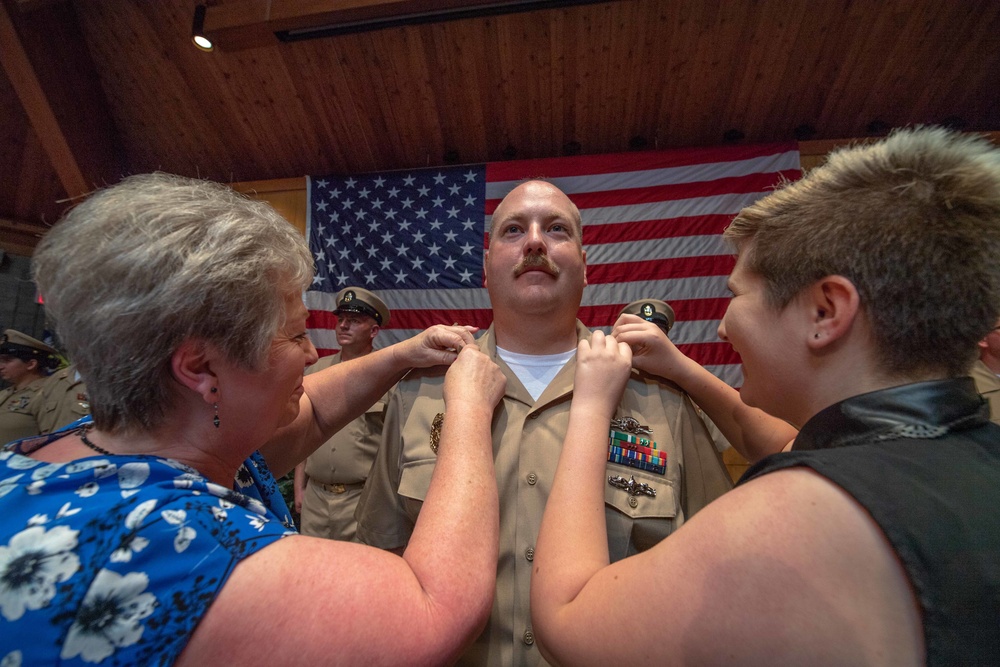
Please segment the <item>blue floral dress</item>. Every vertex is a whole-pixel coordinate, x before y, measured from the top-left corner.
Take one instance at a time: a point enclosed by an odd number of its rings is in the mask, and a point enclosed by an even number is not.
[[[234,567],[244,558],[293,532],[259,500],[213,483],[182,463],[154,456],[94,456],[63,463],[46,463],[22,455],[66,434],[62,432],[14,443],[0,451],[0,665],[101,663],[113,665],[172,664]]]

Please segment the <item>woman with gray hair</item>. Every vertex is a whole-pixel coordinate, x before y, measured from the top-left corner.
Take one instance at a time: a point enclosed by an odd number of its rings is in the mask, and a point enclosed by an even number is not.
[[[190,664],[309,661],[434,663],[451,661],[481,630],[491,607],[497,552],[498,511],[489,432],[490,414],[503,392],[503,375],[473,344],[469,328],[436,326],[411,339],[303,379],[303,369],[318,359],[306,332],[307,311],[300,296],[312,278],[311,256],[301,236],[268,205],[246,199],[221,185],[162,174],[134,176],[85,200],[44,238],[34,258],[35,277],[62,340],[88,385],[94,423],[9,445],[0,454],[0,655],[3,664],[113,661],[117,664]],[[399,557],[366,546],[296,536],[266,504],[274,499],[274,473],[280,476],[385,392],[409,367],[452,363],[445,384],[448,413],[441,435],[438,466],[410,547]],[[254,472],[258,483],[241,482],[239,470]]]

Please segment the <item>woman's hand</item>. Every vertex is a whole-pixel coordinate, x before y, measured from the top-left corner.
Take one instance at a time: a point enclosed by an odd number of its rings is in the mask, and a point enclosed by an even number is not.
[[[397,358],[405,368],[422,368],[453,363],[457,358],[460,350],[468,345],[473,345],[475,341],[472,334],[478,331],[478,327],[457,325],[448,326],[442,325],[434,325],[413,337],[392,346]]]
[[[693,363],[690,359],[682,353],[658,326],[635,315],[626,314],[621,316],[616,322],[611,333],[620,342],[628,345],[632,352],[632,363],[635,368],[676,382],[683,375],[687,364]]]
[[[600,331],[595,331],[589,341],[581,340],[578,345],[574,386],[573,409],[584,409],[599,414],[608,413],[609,418],[620,398],[631,371],[632,352],[628,345]]]
[[[446,407],[457,401],[465,401],[477,403],[488,408],[491,412],[503,396],[506,384],[506,378],[497,365],[474,345],[467,345],[458,354],[456,360],[448,370],[445,377],[444,396]]]

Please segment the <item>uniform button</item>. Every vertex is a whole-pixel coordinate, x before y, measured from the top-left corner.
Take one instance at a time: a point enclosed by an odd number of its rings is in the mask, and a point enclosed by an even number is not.
[[[525,551],[525,557],[528,562],[533,561],[534,551],[535,550],[531,547],[527,547]]]
[[[532,630],[526,630],[523,636],[523,641],[526,645],[531,646],[534,642],[534,638]]]
[[[638,504],[638,502],[637,498],[633,497],[629,497],[628,502],[628,503],[632,508],[636,508]]]
[[[528,418],[533,420],[538,418],[539,414],[537,413],[531,413]]]
[[[535,473],[530,473],[526,476],[527,482],[530,485],[535,485],[537,481],[537,477]]]

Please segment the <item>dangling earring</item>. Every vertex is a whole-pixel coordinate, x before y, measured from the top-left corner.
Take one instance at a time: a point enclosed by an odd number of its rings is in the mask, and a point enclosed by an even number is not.
[[[213,404],[214,415],[213,420],[214,428],[219,428],[220,424],[220,420],[218,412],[218,403],[216,400]],[[212,386],[211,393],[216,394],[217,392],[217,388]]]

